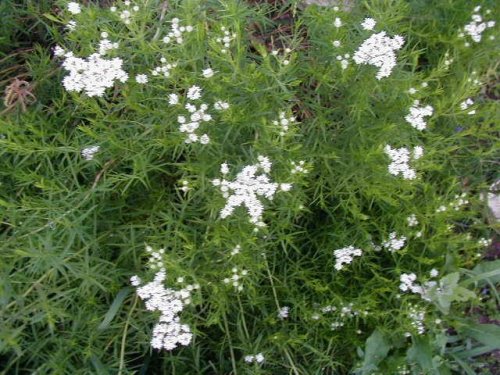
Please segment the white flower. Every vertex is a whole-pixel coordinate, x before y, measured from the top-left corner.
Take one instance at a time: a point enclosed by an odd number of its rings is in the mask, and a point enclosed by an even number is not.
[[[169,104],[171,105],[175,105],[179,103],[179,96],[176,94],[169,94]]]
[[[66,52],[63,48],[58,45],[56,45],[53,50],[54,56],[59,57],[63,56],[67,53]]]
[[[188,99],[192,100],[196,100],[200,98],[201,98],[201,88],[198,86],[194,85],[188,89],[187,95]]]
[[[393,252],[397,251],[403,248],[405,244],[407,238],[405,236],[397,237],[397,232],[393,232],[389,234],[389,239],[382,244],[382,246],[388,250],[388,251]]]
[[[404,292],[410,291],[413,293],[420,294],[423,292],[422,287],[415,283],[417,278],[417,277],[414,273],[408,274],[404,273],[400,275],[400,279],[401,285],[400,283],[399,289]]]
[[[419,310],[415,307],[411,307],[409,312],[409,316],[411,320],[411,325],[416,329],[419,334],[421,334],[425,333],[425,327],[423,323],[425,318],[425,311],[423,310]]]
[[[407,218],[408,225],[411,227],[417,226],[418,225],[418,221],[415,214],[413,214],[408,217]]]
[[[263,363],[265,359],[264,358],[263,354],[262,353],[258,353],[255,357],[255,361],[258,363]]]
[[[107,51],[118,48],[118,43],[113,43],[109,40],[105,38],[99,42],[98,50],[100,51],[98,53],[103,56],[107,53]],[[108,33],[104,33],[102,34],[106,34]]]
[[[404,118],[410,125],[418,130],[423,130],[426,128],[427,124],[424,119],[424,117],[432,116],[433,112],[433,108],[429,105],[423,107],[419,107],[417,101],[410,109],[410,113]]]
[[[199,142],[202,144],[207,144],[211,141],[209,137],[206,133],[200,136],[196,133],[202,122],[207,122],[211,120],[212,116],[205,112],[209,105],[203,103],[198,108],[194,105],[190,103],[186,103],[185,107],[190,114],[189,116],[189,120],[184,116],[178,116],[179,131],[183,133],[187,133],[187,138],[185,139],[185,143],[190,143]],[[196,96],[197,92],[193,91]],[[188,92],[188,96],[190,95]]]
[[[136,275],[135,275],[130,278],[131,285],[135,286],[139,286],[141,283],[142,282],[140,278]]]
[[[248,275],[248,271],[246,270],[239,271],[238,267],[233,267],[232,270],[232,276],[229,278],[222,279],[225,284],[231,284],[237,291],[241,291],[243,290],[242,279],[246,276]]]
[[[288,306],[284,306],[278,310],[278,318],[283,320],[289,317],[289,312],[290,308]]]
[[[91,146],[83,149],[81,152],[82,157],[87,160],[91,160],[93,159],[95,154],[99,151],[100,147],[101,146]]]
[[[201,144],[208,144],[210,141],[210,139],[208,135],[207,134],[203,134],[200,138],[199,140]]]
[[[211,181],[214,186],[218,186],[224,198],[226,198],[226,204],[220,212],[220,217],[225,218],[231,215],[237,206],[246,206],[250,218],[250,222],[259,227],[264,226],[262,218],[264,207],[258,197],[266,197],[269,201],[273,199],[280,186],[285,191],[291,188],[291,184],[280,184],[272,182],[267,174],[270,172],[272,163],[267,157],[258,156],[259,163],[244,167],[242,171],[238,173],[234,181],[230,181],[225,179],[215,179]],[[264,173],[258,174],[260,169]]]
[[[334,255],[336,259],[335,269],[339,271],[343,269],[345,264],[350,264],[355,256],[360,256],[362,255],[362,251],[361,249],[357,249],[352,246],[348,246],[348,247],[340,249],[334,250]]]
[[[73,14],[77,14],[81,13],[81,9],[79,4],[75,2],[70,2],[67,4],[67,8],[69,12]]]
[[[85,59],[79,58],[66,54],[66,58],[62,64],[63,68],[69,72],[69,75],[65,76],[63,80],[63,85],[67,91],[84,92],[89,96],[103,96],[106,89],[114,86],[115,80],[119,81],[123,83],[127,81],[128,75],[122,68],[123,61],[119,58],[114,58],[110,60],[103,59],[100,54],[93,54]]]
[[[241,250],[241,246],[240,245],[236,245],[231,251],[231,256],[233,256],[239,254]]]
[[[202,74],[205,78],[209,78],[213,77],[214,73],[214,72],[211,68],[207,68],[202,71]]]
[[[460,106],[461,110],[466,110],[475,103],[473,101],[471,98],[468,98],[468,99],[461,103]],[[472,115],[476,113],[476,111],[474,110],[472,110],[467,113],[470,115]]]
[[[414,160],[416,160],[420,159],[423,155],[424,151],[422,146],[415,146],[413,150],[413,156]]]
[[[389,173],[395,176],[402,175],[406,179],[415,179],[417,176],[415,170],[411,168],[409,164],[410,160],[410,153],[409,149],[403,147],[398,149],[394,149],[389,145],[385,145],[384,152],[390,157],[391,161],[388,167]],[[413,159],[415,160],[421,157],[423,153],[423,149],[421,146],[417,146],[414,150],[414,155]]]
[[[292,168],[291,173],[293,174],[304,173],[304,174],[309,172],[305,167],[305,161],[301,160],[298,164],[293,161],[291,162],[292,166]]]
[[[332,42],[333,46],[336,47],[340,47],[341,43],[340,41],[336,40]]]
[[[229,107],[229,103],[222,101],[216,101],[214,104],[214,109],[220,111],[227,110]]]
[[[463,34],[469,35],[474,42],[480,42],[482,38],[482,34],[487,28],[491,28],[495,26],[495,21],[484,21],[481,15],[477,14],[473,14],[471,18],[471,22],[464,26],[463,30]],[[474,13],[479,11],[476,6]]]
[[[158,323],[153,327],[153,336],[151,340],[151,344],[153,348],[158,349],[172,350],[180,345],[187,346],[191,341],[193,336],[188,325],[180,323],[179,315],[182,311],[184,307],[190,303],[190,292],[188,288],[182,289],[178,291],[170,288],[165,288],[164,283],[166,276],[165,268],[161,267],[156,273],[153,281],[142,285],[142,281],[136,276],[131,278],[131,284],[137,287],[137,293],[140,298],[144,300],[146,309],[150,311],[159,311],[160,315]],[[151,247],[147,246],[146,251],[151,254],[150,263],[153,264],[161,257],[161,251],[153,251]]]
[[[178,44],[182,44],[184,42],[183,35],[183,34],[191,32],[195,29],[191,25],[185,26],[180,26],[180,21],[177,17],[172,19],[171,31],[163,38],[163,42],[167,44],[172,43],[170,42],[174,41]]]
[[[365,18],[362,24],[361,25],[364,30],[373,30],[376,24],[376,21],[372,18]]]
[[[136,75],[135,79],[137,83],[142,84],[146,84],[148,82],[148,78],[147,75],[143,74],[138,74],[140,75]]]
[[[354,60],[356,64],[369,64],[380,68],[376,75],[377,80],[386,77],[387,77],[391,74],[392,70],[396,65],[396,56],[394,51],[399,50],[404,43],[403,37],[397,35],[391,39],[392,38],[386,36],[386,32],[385,31],[372,35],[362,43],[354,55]]]
[[[260,364],[264,362],[265,360],[265,359],[262,353],[259,353],[255,355],[246,355],[244,358],[245,362],[249,363],[253,363],[255,362]]]
[[[336,28],[340,28],[342,25],[342,20],[338,17],[336,17],[334,21],[334,25]]]
[[[437,277],[439,275],[439,271],[435,269],[432,269],[430,272],[430,276],[433,277]]]
[[[160,60],[162,64],[162,65],[155,67],[155,68],[152,72],[153,76],[158,76],[161,72],[165,78],[170,76],[170,71],[178,65],[174,63],[167,63],[167,62],[166,58],[162,57]]]
[[[76,26],[77,26],[77,22],[74,20],[70,20],[66,25],[67,30],[71,31],[75,30]]]

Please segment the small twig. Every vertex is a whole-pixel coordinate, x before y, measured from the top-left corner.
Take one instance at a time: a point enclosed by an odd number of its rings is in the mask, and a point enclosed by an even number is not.
[[[96,176],[92,185],[91,190],[93,190],[97,185],[103,175],[116,161],[115,159],[111,159],[105,163],[102,169]]]
[[[152,39],[154,41],[155,41],[159,38],[161,30],[161,25],[164,18],[165,17],[168,6],[168,1],[164,1],[161,6],[161,11],[159,20],[159,24],[158,28],[155,33]]]
[[[125,352],[126,340],[128,329],[129,323],[132,313],[134,310],[138,300],[138,296],[136,294],[134,300],[134,301],[132,306],[128,314],[127,319],[125,323],[124,331],[121,342],[120,357],[119,370],[118,374],[120,375],[123,373],[124,363]]]

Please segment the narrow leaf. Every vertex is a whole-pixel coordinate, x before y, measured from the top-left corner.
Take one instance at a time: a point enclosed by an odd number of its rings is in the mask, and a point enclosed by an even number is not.
[[[104,318],[104,319],[98,327],[98,330],[103,330],[107,328],[112,320],[115,316],[120,308],[123,302],[128,295],[131,291],[131,288],[127,287],[122,289],[118,292],[118,293],[109,309]]]

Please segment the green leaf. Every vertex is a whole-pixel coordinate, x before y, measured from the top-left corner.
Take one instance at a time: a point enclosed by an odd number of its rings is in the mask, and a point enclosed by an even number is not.
[[[418,365],[424,373],[433,373],[437,371],[433,361],[432,353],[432,349],[430,344],[428,338],[422,338],[418,337],[413,340],[412,346],[408,349],[407,356],[408,360],[412,362],[417,363]]]
[[[44,13],[44,17],[48,19],[53,22],[62,24],[65,23],[53,15],[49,13]]]
[[[492,324],[471,324],[464,327],[463,332],[467,335],[473,338],[479,342],[489,347],[496,349],[500,349],[500,326]]]
[[[478,265],[471,271],[476,275],[466,280],[463,283],[478,282],[479,286],[484,285],[489,282],[491,284],[496,284],[500,283],[500,260],[493,261],[483,262]]]
[[[115,316],[120,308],[123,302],[128,295],[132,289],[127,287],[120,290],[115,298],[108,311],[105,315],[104,319],[98,327],[98,330],[103,330],[107,328],[112,320]]]
[[[376,329],[367,340],[366,342],[364,358],[362,368],[356,370],[359,374],[366,375],[370,374],[378,369],[378,365],[387,355],[391,347],[387,340],[384,336],[380,331]]]

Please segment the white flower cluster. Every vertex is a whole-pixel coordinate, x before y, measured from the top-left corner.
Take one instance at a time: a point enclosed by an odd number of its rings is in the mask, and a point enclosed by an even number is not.
[[[342,56],[343,55],[339,55],[336,57],[337,61],[339,61],[343,70],[347,69],[347,68],[349,65],[350,54],[347,53]]]
[[[335,330],[344,326],[346,320],[358,317],[365,317],[370,313],[366,310],[363,310],[355,308],[353,302],[348,304],[341,304],[338,310],[336,306],[329,305],[321,308],[321,313],[325,314],[338,312],[337,320],[330,324],[330,329]],[[312,318],[317,321],[320,317],[320,314],[314,314]]]
[[[122,21],[126,24],[130,24],[131,20],[132,12],[137,12],[139,11],[139,6],[135,5],[130,8],[131,4],[131,1],[127,0],[122,3],[128,8],[121,11],[119,16]],[[109,8],[111,12],[117,12],[117,6],[113,6]],[[131,12],[129,9],[133,10]]]
[[[470,36],[473,41],[477,43],[481,41],[482,37],[482,33],[488,28],[491,28],[495,26],[495,21],[484,21],[482,16],[479,13],[481,6],[474,7],[474,13],[471,18],[471,22],[464,26],[463,31],[459,35],[459,37],[465,37],[465,35]],[[466,43],[466,47],[470,44]]]
[[[429,280],[425,282],[421,285],[416,283],[418,277],[413,273],[408,274],[404,273],[400,275],[400,284],[399,289],[404,292],[411,292],[415,294],[419,294],[422,298],[427,301],[431,301],[429,294],[431,291],[433,292],[442,293],[443,292],[442,288],[438,288],[438,283],[433,280]],[[435,268],[430,271],[430,278],[436,277],[440,274]]]
[[[79,4],[76,2],[69,2],[67,5],[67,9],[70,13],[75,15],[81,13],[81,9]]]
[[[365,18],[361,24],[362,28],[365,30],[373,30],[376,24],[376,21],[372,18]]]
[[[81,152],[82,157],[87,160],[92,160],[97,152],[99,151],[100,147],[101,146],[91,146],[83,149]]]
[[[305,161],[302,160],[297,163],[296,163],[293,161],[291,162],[292,166],[291,173],[293,174],[297,174],[301,173],[305,174],[310,172],[309,171],[305,166]]]
[[[183,34],[192,32],[194,30],[193,26],[189,25],[185,26],[180,26],[180,21],[177,17],[172,19],[171,31],[163,38],[163,42],[167,44],[172,43],[170,42],[174,41],[178,44],[182,44],[184,42],[183,35]]]
[[[470,97],[463,102],[460,105],[460,109],[465,111],[466,110],[475,103],[473,101]],[[476,110],[471,110],[466,113],[473,116],[476,112]]]
[[[334,250],[334,255],[336,259],[335,269],[339,271],[343,269],[345,264],[350,264],[353,260],[355,256],[361,256],[362,254],[362,250],[360,249],[355,248],[352,246],[348,246],[348,247],[340,249]]]
[[[296,121],[295,117],[293,116],[287,117],[286,113],[282,110],[279,114],[279,118],[278,120],[274,120],[272,121],[273,125],[282,127],[281,128],[280,134],[281,136],[285,135],[288,130],[290,125],[295,123]]]
[[[197,100],[201,98],[202,90],[199,86],[194,85],[189,88],[187,94],[187,98],[190,100]]]
[[[416,179],[416,171],[409,166],[410,158],[410,152],[408,148],[395,148],[393,149],[390,145],[386,145],[384,149],[385,153],[390,157],[391,161],[388,167],[389,173],[397,177],[400,173],[405,179]],[[413,160],[417,160],[422,157],[423,153],[423,149],[420,145],[413,148]]]
[[[450,206],[456,211],[457,211],[463,206],[468,204],[469,202],[467,198],[467,194],[465,193],[460,194],[462,195],[454,195],[455,201],[450,203]]]
[[[244,358],[245,362],[250,363],[256,363],[260,364],[264,362],[265,360],[264,355],[261,353],[259,353],[255,355],[246,355]]]
[[[284,52],[283,56],[279,56],[279,50],[272,50],[271,52],[272,56],[276,57],[277,60],[282,64],[286,66],[290,64],[290,58],[289,54],[291,54],[292,50],[288,47],[283,50]]]
[[[483,237],[478,240],[478,245],[483,247],[487,247],[491,245],[492,243],[492,239],[487,239]]]
[[[398,50],[404,45],[404,38],[398,35],[392,38],[386,36],[386,32],[385,31],[372,35],[362,43],[354,55],[354,60],[356,64],[366,64],[373,65],[379,68],[379,70],[376,75],[376,78],[380,80],[382,78],[387,77],[391,74],[392,70],[396,65],[396,56],[394,51]]]
[[[68,52],[63,55],[65,59],[62,64],[63,68],[69,72],[69,75],[65,76],[62,83],[67,91],[84,92],[90,97],[97,96],[102,97],[107,88],[113,87],[115,80],[119,81],[123,83],[127,81],[129,75],[122,69],[123,61],[119,58],[114,58],[110,60],[104,59],[99,53],[95,53],[84,59],[75,57],[72,52]]]
[[[418,130],[424,130],[427,126],[427,122],[426,124],[424,117],[432,116],[433,112],[433,107],[429,105],[423,107],[419,107],[419,102],[420,101],[416,100],[410,109],[410,113],[404,118],[410,125]]]
[[[462,207],[463,206],[469,204],[469,200],[467,198],[467,194],[465,193],[460,194],[462,195],[456,195],[455,194],[454,199],[456,199],[448,204],[449,208],[454,209],[452,210],[459,211]],[[444,205],[440,205],[436,210],[436,213],[446,212],[448,208],[448,207]]]
[[[288,318],[289,317],[289,313],[290,309],[288,306],[282,306],[278,311],[277,315],[279,319],[283,320]]]
[[[214,109],[218,111],[223,111],[228,109],[230,105],[229,104],[229,103],[222,101],[219,100],[214,103]]]
[[[409,312],[409,316],[411,320],[411,325],[417,330],[418,334],[424,334],[425,332],[424,320],[425,318],[425,310],[416,308],[412,305],[410,305]],[[409,336],[408,332],[405,336]]]
[[[185,107],[190,113],[190,122],[187,122],[186,116],[178,116],[178,123],[180,124],[179,131],[183,133],[187,133],[187,138],[185,139],[185,143],[191,143],[198,142],[202,144],[207,144],[210,142],[210,138],[206,133],[200,136],[197,135],[196,132],[202,122],[206,122],[212,119],[211,115],[205,112],[208,108],[208,104],[201,104],[198,108],[194,105],[189,103]]]
[[[414,227],[418,225],[419,223],[415,214],[411,214],[411,215],[407,217],[407,222],[410,227]]]
[[[224,284],[229,284],[231,283],[233,287],[235,287],[238,291],[242,291],[243,289],[243,285],[241,284],[241,280],[243,277],[248,275],[248,271],[244,269],[240,271],[237,267],[233,267],[232,270],[232,276],[229,278],[224,278],[223,280]]]
[[[136,82],[140,84],[144,84],[148,83],[148,76],[145,74],[137,74],[135,78]]]
[[[119,43],[115,42],[111,42],[108,38],[108,33],[106,32],[102,32],[101,35],[102,38],[98,45],[99,55],[103,56],[110,50],[116,49],[119,47]]]
[[[407,274],[408,273],[404,273],[400,275],[400,284],[399,289],[404,292],[406,292],[410,291],[413,293],[418,294],[422,294],[423,290],[421,286],[417,284],[416,283],[417,276],[413,273]]]
[[[66,28],[68,31],[72,31],[75,30],[76,26],[77,26],[77,22],[75,20],[71,20],[66,24]]]
[[[153,335],[151,341],[152,348],[159,349],[172,350],[181,345],[187,346],[191,341],[193,336],[189,326],[185,324],[181,324],[179,316],[185,306],[191,304],[191,291],[199,288],[199,284],[190,285],[178,291],[170,288],[165,288],[164,283],[166,279],[166,272],[162,260],[163,251],[155,251],[148,245],[145,250],[150,254],[149,264],[157,270],[153,281],[142,285],[142,280],[137,276],[132,276],[130,281],[133,286],[137,287],[137,293],[140,298],[145,301],[145,306],[148,311],[159,311],[161,314],[158,322],[153,329]]]
[[[396,232],[392,232],[389,236],[388,240],[382,243],[382,247],[389,251],[393,253],[403,248],[407,239],[405,236],[398,237],[397,233]]]
[[[225,26],[221,26],[221,31],[223,32],[223,36],[222,37],[218,37],[217,36],[216,41],[222,45],[221,52],[221,53],[225,54],[227,53],[232,41],[236,38],[236,33],[231,33]]]
[[[240,245],[236,245],[231,251],[230,255],[233,256],[239,254],[241,250],[241,246]]]
[[[212,180],[212,184],[219,187],[224,198],[226,198],[226,204],[220,212],[221,218],[225,218],[231,215],[237,206],[243,205],[246,206],[250,218],[250,222],[254,224],[258,227],[262,227],[266,225],[262,220],[264,206],[258,197],[262,196],[269,200],[273,199],[275,194],[278,190],[285,191],[290,191],[292,184],[280,184],[271,182],[269,175],[272,164],[268,158],[263,156],[258,156],[258,164],[245,166],[242,171],[238,173],[234,181],[230,181],[225,179],[216,179]],[[223,177],[229,173],[229,169],[225,163],[221,165],[221,172]],[[259,170],[263,172],[258,174]]]
[[[150,73],[154,76],[158,76],[161,72],[165,78],[170,76],[170,71],[178,65],[175,63],[168,63],[166,58],[163,57],[159,59],[162,65],[155,67],[155,69]]]

